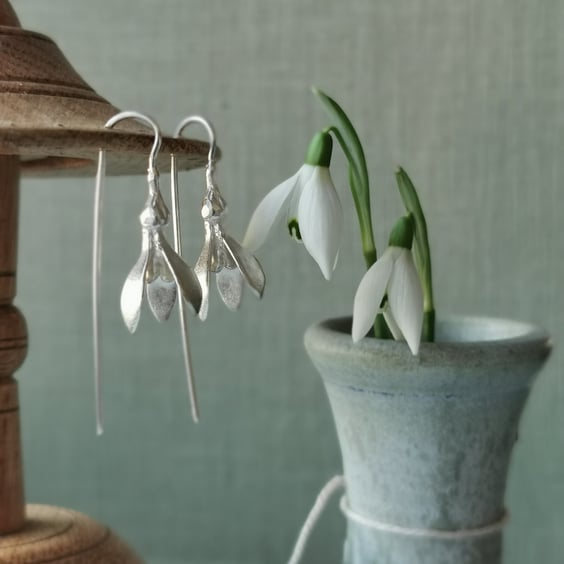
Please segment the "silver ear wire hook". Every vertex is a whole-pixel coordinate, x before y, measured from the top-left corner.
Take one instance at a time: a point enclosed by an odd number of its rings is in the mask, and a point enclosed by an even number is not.
[[[203,320],[208,316],[210,275],[215,272],[218,290],[225,305],[232,310],[238,309],[242,300],[243,292],[243,283],[246,282],[259,298],[262,297],[265,283],[264,273],[257,259],[224,231],[222,219],[227,210],[227,206],[214,180],[216,143],[214,129],[206,119],[200,116],[192,115],[181,120],[175,131],[175,137],[179,137],[186,126],[195,123],[203,125],[208,133],[210,146],[206,171],[206,192],[203,199],[201,213],[204,222],[205,238],[203,247],[194,269],[202,289],[202,303],[198,316]]]
[[[208,134],[208,138],[210,146],[208,154],[208,165],[211,163],[215,163],[216,141],[215,132],[213,126],[204,118],[198,115],[192,115],[181,120],[174,133],[174,137],[177,138],[181,136],[183,130],[191,123],[198,123],[204,126]]]
[[[115,115],[107,121],[104,127],[107,128],[113,128],[118,123],[126,119],[136,119],[149,125],[153,129],[154,135],[154,140],[149,157],[149,170],[156,171],[156,161],[162,142],[162,135],[160,129],[154,120],[145,115],[135,111],[124,111]]]
[[[183,297],[197,314],[201,306],[202,294],[199,282],[193,271],[170,246],[162,230],[168,223],[169,212],[160,192],[156,162],[162,139],[161,133],[157,125],[151,118],[134,111],[125,111],[114,116],[104,125],[110,128],[124,119],[133,118],[149,124],[153,129],[155,136],[149,159],[147,174],[148,190],[148,197],[139,218],[142,230],[141,255],[129,273],[123,286],[120,302],[122,316],[126,326],[131,333],[135,332],[140,318],[142,300],[146,296],[152,313],[159,322],[168,318],[176,300],[177,292],[181,294],[180,303]],[[99,319],[102,228],[101,217],[103,196],[105,165],[105,152],[100,148],[94,208],[93,294],[94,369],[95,373],[97,434],[103,433],[100,358],[100,334]],[[194,393],[192,400],[192,410],[195,422],[197,420],[197,405]],[[173,199],[173,207],[178,208],[178,202]]]

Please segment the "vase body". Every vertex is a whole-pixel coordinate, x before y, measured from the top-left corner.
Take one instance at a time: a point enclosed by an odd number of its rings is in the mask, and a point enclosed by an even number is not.
[[[350,319],[332,320],[310,327],[305,336],[306,349],[322,377],[331,404],[342,454],[349,514],[344,552],[344,564],[501,564],[502,534],[494,525],[503,521],[505,484],[512,448],[517,438],[518,422],[535,376],[550,352],[548,334],[530,325],[505,320],[461,317],[437,322],[437,343],[422,343],[418,357],[413,357],[405,343],[367,338],[354,345],[350,336]],[[493,530],[481,535],[478,530],[492,526]]]

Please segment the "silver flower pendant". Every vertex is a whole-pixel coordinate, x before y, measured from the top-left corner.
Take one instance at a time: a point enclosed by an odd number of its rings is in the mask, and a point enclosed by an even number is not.
[[[140,221],[142,228],[142,246],[139,258],[127,277],[122,290],[120,303],[122,316],[126,326],[131,333],[135,332],[139,322],[142,302],[145,294],[150,308],[156,319],[161,322],[169,318],[177,297],[177,287],[180,291],[182,296],[195,312],[199,312],[202,302],[202,289],[194,272],[179,256],[169,244],[162,230],[167,225],[169,213],[159,191],[152,191],[140,216]]]

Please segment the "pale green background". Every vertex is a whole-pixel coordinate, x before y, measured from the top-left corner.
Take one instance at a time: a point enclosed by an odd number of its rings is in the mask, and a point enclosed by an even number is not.
[[[564,3],[559,0],[350,0],[170,0],[161,2],[145,0],[14,0],[23,25],[51,35],[84,77],[117,106],[151,113],[170,132],[181,116],[198,111],[214,121],[224,155],[217,176],[231,209],[229,225],[234,236],[241,237],[252,208],[267,190],[299,168],[309,137],[326,123],[320,106],[307,90],[312,83],[324,88],[346,106],[367,146],[380,244],[400,209],[393,178],[395,164],[403,163],[419,186],[430,224],[439,311],[508,316],[540,323],[549,329],[558,345],[564,338],[564,236],[562,232],[564,169]],[[207,324],[193,322],[192,340],[204,421],[196,428],[189,418],[176,322],[160,327],[144,312],[138,334],[132,338],[122,326],[117,306],[121,283],[135,260],[140,242],[136,217],[145,196],[143,177],[110,180],[104,261],[104,362],[107,435],[94,437],[89,274],[93,180],[25,180],[22,188],[19,303],[28,318],[31,344],[28,360],[20,371],[28,500],[72,506],[111,524],[152,563],[208,562],[285,563],[298,529],[320,486],[341,467],[333,426],[322,386],[302,348],[302,333],[309,324],[324,317],[348,313],[362,266],[341,155],[333,172],[348,216],[339,267],[331,283],[326,283],[310,257],[280,232],[259,252],[269,280],[262,304],[249,296],[238,315],[222,309],[215,294]],[[512,517],[506,536],[507,564],[561,564],[564,551],[564,395],[561,347],[557,347],[532,396],[523,421],[507,495]],[[333,503],[312,539],[305,562],[339,563],[343,521]],[[200,174],[183,175],[187,255],[195,261],[203,233],[196,213],[203,184]]]

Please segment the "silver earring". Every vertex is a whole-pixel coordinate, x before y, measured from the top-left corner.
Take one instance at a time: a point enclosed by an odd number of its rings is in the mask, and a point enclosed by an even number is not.
[[[175,303],[179,291],[183,299],[178,300],[182,308],[184,299],[196,314],[200,310],[202,301],[202,293],[199,281],[194,272],[181,258],[178,253],[179,249],[173,250],[162,231],[168,223],[169,212],[160,192],[158,171],[156,165],[156,158],[160,149],[162,137],[158,125],[150,118],[135,111],[126,111],[113,116],[104,126],[110,129],[122,120],[131,118],[139,120],[151,126],[154,132],[154,141],[150,154],[147,174],[148,196],[143,209],[139,217],[141,225],[141,254],[127,277],[122,289],[120,303],[122,317],[127,328],[131,333],[135,332],[139,322],[143,298],[146,296],[150,309],[157,320],[162,322],[168,318]],[[103,197],[105,152],[100,149],[96,186],[94,228],[93,277],[93,310],[97,433],[103,433],[100,362],[99,289],[101,255],[101,218]],[[192,412],[194,419],[198,421],[198,411],[195,393],[191,387]],[[175,240],[180,237],[178,218],[176,215],[173,219],[175,234]],[[188,346],[186,327],[185,322],[181,327],[186,350]],[[173,194],[172,207],[177,210],[178,206]],[[192,381],[191,363],[188,380]]]
[[[101,350],[102,346],[100,327],[100,289],[101,267],[102,235],[102,222],[103,202],[106,166],[105,150],[99,149],[93,212],[94,214],[93,225],[92,283],[92,312],[93,334],[93,359],[95,394],[96,434],[100,436],[103,432],[103,407],[101,390],[102,386],[101,367]]]
[[[219,293],[226,306],[233,311],[238,309],[242,300],[244,280],[259,299],[262,297],[265,284],[265,276],[258,260],[232,237],[226,233],[222,224],[227,208],[225,201],[221,195],[214,178],[216,144],[214,130],[210,123],[201,116],[188,116],[181,121],[175,131],[175,137],[179,137],[186,126],[195,123],[203,125],[208,133],[210,146],[206,171],[206,190],[202,203],[201,214],[204,222],[205,236],[203,248],[194,268],[202,289],[202,300],[199,316],[202,320],[206,319],[209,307],[209,290],[211,273],[215,273]]]

